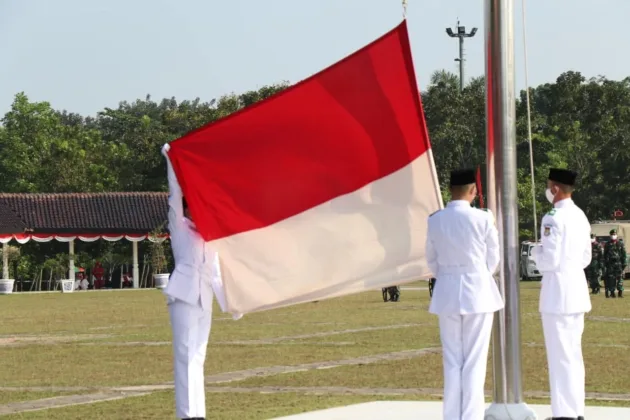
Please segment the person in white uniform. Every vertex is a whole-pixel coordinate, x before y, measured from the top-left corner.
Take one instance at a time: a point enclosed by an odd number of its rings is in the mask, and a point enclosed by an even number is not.
[[[491,212],[470,207],[477,193],[475,170],[462,170],[451,173],[450,188],[452,199],[445,208],[429,216],[426,255],[428,265],[436,280],[429,311],[438,316],[443,355],[444,377],[443,418],[450,420],[483,420],[485,411],[484,389],[487,366],[487,358],[493,322],[494,312],[503,308],[503,300],[493,276],[500,262],[500,253],[498,232]]]
[[[577,173],[564,169],[552,168],[549,173],[546,194],[547,199],[554,205],[553,209],[543,217],[541,227],[541,244],[532,251],[536,266],[542,274],[542,282],[539,307],[541,313],[548,365],[553,419],[583,419],[585,404],[585,370],[582,352],[582,336],[584,328],[584,313],[591,311],[591,303],[584,270],[590,263],[592,258],[590,234],[590,224],[585,214],[571,199]]]
[[[220,277],[218,254],[208,246],[197,231],[188,211],[186,203],[167,154],[169,147],[167,143],[161,151],[166,158],[170,194],[168,199],[169,207],[168,220],[170,237],[175,263],[175,268],[164,291],[167,296],[171,326],[174,357],[174,381],[177,418],[182,419],[202,419],[206,418],[204,365],[211,326],[213,295],[212,283],[213,276]]]

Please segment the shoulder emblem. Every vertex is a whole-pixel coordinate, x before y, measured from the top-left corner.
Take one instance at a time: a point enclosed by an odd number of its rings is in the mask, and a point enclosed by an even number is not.
[[[544,236],[549,236],[551,233],[551,225],[545,225],[544,228]]]
[[[554,216],[556,213],[556,209],[554,208],[555,209],[551,209],[547,214],[547,215],[552,216]]]

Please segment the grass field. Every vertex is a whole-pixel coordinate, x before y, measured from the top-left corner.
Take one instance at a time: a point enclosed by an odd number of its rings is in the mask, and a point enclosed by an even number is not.
[[[381,399],[393,400],[440,399],[442,383],[442,367],[436,318],[427,313],[429,298],[427,290],[403,290],[400,303],[383,303],[379,291],[251,315],[235,322],[216,309],[206,365],[208,418],[226,420],[260,420],[322,408]],[[0,328],[0,415],[4,419],[174,419],[170,335],[165,298],[157,290],[1,296],[0,305],[3,322]],[[590,404],[630,406],[630,301],[595,296],[593,300],[593,310],[587,318],[584,340],[584,351],[587,368],[587,391]],[[527,400],[533,403],[544,402],[548,395],[547,370],[540,319],[537,309],[539,282],[522,283],[522,349],[524,380]],[[491,389],[491,372],[489,368],[487,388]]]

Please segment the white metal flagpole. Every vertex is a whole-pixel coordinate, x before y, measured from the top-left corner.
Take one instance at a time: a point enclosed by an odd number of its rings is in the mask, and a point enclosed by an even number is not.
[[[487,186],[488,208],[494,212],[500,236],[502,262],[497,281],[505,302],[505,309],[496,313],[493,334],[493,368],[494,386],[493,403],[486,412],[485,420],[536,420],[537,416],[523,401],[521,370],[521,354],[519,290],[519,265],[516,152],[514,47],[514,0],[485,0],[486,105],[487,165]]]

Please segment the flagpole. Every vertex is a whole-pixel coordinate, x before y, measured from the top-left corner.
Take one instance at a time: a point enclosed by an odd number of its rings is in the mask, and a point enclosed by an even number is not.
[[[521,369],[521,342],[520,333],[518,224],[516,154],[514,43],[514,17],[513,0],[485,0],[486,108],[487,166],[487,206],[494,213],[500,236],[502,262],[497,281],[505,303],[504,309],[496,313],[493,331],[493,402],[486,412],[485,420],[534,420],[538,418],[523,400]]]

